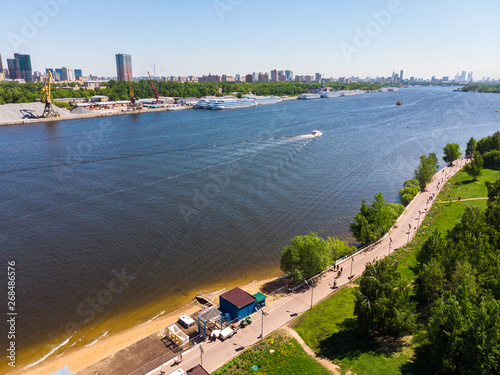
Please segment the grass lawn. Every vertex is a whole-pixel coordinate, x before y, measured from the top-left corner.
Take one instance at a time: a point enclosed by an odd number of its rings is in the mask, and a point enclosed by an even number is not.
[[[380,342],[361,334],[357,329],[354,314],[355,288],[345,287],[304,314],[295,321],[295,329],[309,346],[319,354],[325,356],[335,363],[341,366],[341,374],[351,371],[358,375],[369,374],[400,374],[400,368],[413,356],[413,349],[409,338]]]
[[[259,343],[250,348],[218,370],[213,373],[214,375],[247,374],[264,375],[293,375],[297,374],[312,375],[330,375],[331,373],[305,352],[297,341],[283,333],[278,331],[272,334]],[[255,365],[259,368],[255,371],[251,367]],[[273,353],[269,352],[274,349]]]
[[[444,186],[440,194],[438,195],[437,200],[446,201],[451,200],[457,200],[460,196],[462,199],[473,198],[487,197],[487,190],[485,184],[486,181],[495,181],[500,179],[500,171],[496,170],[484,169],[481,176],[479,176],[477,181],[473,181],[472,177],[461,170],[454,175]]]

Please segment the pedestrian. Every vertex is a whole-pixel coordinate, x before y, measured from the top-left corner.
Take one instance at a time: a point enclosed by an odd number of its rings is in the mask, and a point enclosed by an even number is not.
[[[342,274],[343,270],[342,266],[340,269],[340,273]]]

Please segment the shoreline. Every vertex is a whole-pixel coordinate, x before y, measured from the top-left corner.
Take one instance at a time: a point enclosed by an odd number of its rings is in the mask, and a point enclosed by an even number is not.
[[[166,108],[144,108],[140,110],[131,111],[127,110],[108,109],[98,110],[94,110],[90,113],[78,114],[74,114],[56,106],[58,112],[64,113],[64,116],[51,118],[35,118],[9,121],[5,122],[0,122],[0,126],[22,125],[48,122],[67,121],[71,120],[88,119],[105,117],[137,114],[161,112],[170,111]],[[292,97],[286,97],[282,98],[282,101],[297,100],[297,96]],[[33,104],[31,103],[9,103],[3,105],[16,104]],[[193,106],[184,106],[186,110],[193,109]]]
[[[171,324],[176,323],[179,315],[186,314],[190,315],[202,309],[199,305],[194,304],[194,297],[190,302],[171,311],[157,312],[159,313],[148,320],[109,335],[101,336],[90,345],[83,345],[68,348],[64,353],[52,353],[48,358],[36,363],[40,358],[32,361],[22,367],[16,368],[7,373],[10,375],[29,375],[48,374],[68,365],[72,373],[76,374],[88,368],[130,346],[152,335],[157,334],[164,328]],[[224,283],[218,283],[213,286],[217,287],[224,285],[223,289],[218,288],[214,295],[218,300],[218,296],[229,289],[237,286],[252,294],[258,292],[267,283],[275,281],[283,276],[279,268],[271,268],[264,274],[262,279],[254,280],[242,285],[240,281],[235,280]],[[28,367],[32,362],[37,364]]]
[[[0,126],[6,126],[28,124],[32,124],[46,122],[53,122],[97,118],[115,116],[147,113],[162,112],[169,110],[166,108],[149,108],[135,111],[119,110],[108,109],[100,110],[95,110],[90,113],[80,114],[71,114],[71,112],[64,112],[67,115],[65,116],[49,118],[38,118],[12,121],[8,122],[0,122]],[[186,106],[185,109],[192,109],[192,106]],[[63,111],[62,109],[59,110]]]

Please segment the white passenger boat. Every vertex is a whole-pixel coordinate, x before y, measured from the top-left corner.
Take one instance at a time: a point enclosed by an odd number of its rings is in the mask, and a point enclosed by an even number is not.
[[[250,95],[246,95],[245,98],[252,99],[256,101],[257,105],[265,105],[281,103],[282,101],[281,97],[277,96],[260,96]]]
[[[321,98],[320,94],[306,93],[302,94],[301,93],[298,97],[298,99],[308,100],[313,99],[317,99]]]
[[[323,98],[331,98],[340,97],[341,95],[342,94],[338,91],[334,91],[330,92],[324,92],[320,93],[320,97]]]
[[[211,104],[210,108],[214,110],[233,109],[237,109],[244,108],[253,107],[257,106],[257,102],[253,99],[245,98],[243,99],[222,99],[218,100]]]

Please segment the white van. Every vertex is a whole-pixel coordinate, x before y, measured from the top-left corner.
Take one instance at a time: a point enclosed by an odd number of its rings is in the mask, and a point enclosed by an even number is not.
[[[169,375],[185,375],[185,371],[181,369],[178,369],[176,370]]]

